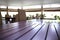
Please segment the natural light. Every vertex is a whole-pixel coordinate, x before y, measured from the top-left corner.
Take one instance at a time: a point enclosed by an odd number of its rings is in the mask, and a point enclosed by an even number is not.
[[[46,4],[48,5],[43,5],[43,8],[53,8],[60,7],[60,4]]]
[[[32,9],[37,8],[41,8],[41,5],[35,5],[33,6],[24,6],[23,9]]]
[[[54,18],[55,14],[56,15],[60,17],[60,12],[58,11],[54,12],[44,12],[44,13],[46,17],[44,18]]]
[[[8,6],[9,9],[21,9],[21,7],[13,6]]]
[[[8,12],[11,17],[14,17],[12,16],[18,14],[18,12],[17,12]],[[2,10],[1,15],[2,13],[2,17],[6,17],[5,16],[7,12],[3,12]]]
[[[44,15],[45,13],[45,18],[54,18],[55,15],[60,16],[60,12],[58,11],[56,12],[43,12]],[[36,16],[36,14],[41,14],[41,12],[26,12],[26,16],[29,17],[31,16],[29,15],[34,16],[32,15]]]
[[[56,12],[44,12],[45,16],[45,18],[54,18],[55,15],[60,16],[60,12],[58,11]],[[35,18],[36,14],[41,14],[41,12],[26,12],[26,16],[29,17],[34,15]],[[10,14],[12,18],[14,14],[15,15],[19,13],[17,12],[9,12],[9,16]],[[3,12],[2,10],[1,15],[2,13],[2,17],[6,17],[5,16],[7,12]]]
[[[44,15],[45,13],[45,18],[54,18],[55,14],[56,15],[60,16],[60,12],[58,11],[54,12],[43,12]],[[60,4],[46,4],[48,5],[43,5],[43,8],[49,8],[60,7]],[[41,5],[35,5],[33,6],[23,6],[23,9],[32,9],[37,8],[41,8]],[[41,14],[41,12],[26,12],[26,16],[29,17],[33,15],[36,16],[36,14]],[[8,11],[9,15],[11,15],[12,18],[14,14],[15,15],[19,13],[17,12],[9,12]],[[18,9],[21,9],[21,7],[9,6],[8,7],[9,8],[16,9],[20,8]],[[2,11],[1,13],[4,18],[6,16],[4,15],[8,12],[4,12]],[[6,6],[0,6],[0,8],[6,8]]]
[[[0,6],[0,8],[8,8],[5,6]]]
[[[40,16],[41,12],[26,12],[26,15],[27,17],[34,16],[35,18],[36,14],[39,14]]]

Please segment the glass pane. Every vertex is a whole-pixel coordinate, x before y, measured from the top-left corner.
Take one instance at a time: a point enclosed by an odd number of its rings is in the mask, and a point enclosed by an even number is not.
[[[5,16],[7,13],[8,12],[1,11],[1,13],[2,17],[6,17]]]
[[[39,14],[40,16],[41,12],[26,12],[26,16],[29,17],[31,16],[29,15],[33,16],[33,14],[35,18],[36,14]]]
[[[60,17],[60,12],[58,11],[54,11],[56,12],[44,12],[44,13],[46,17],[44,18],[54,18],[55,14],[56,15]]]
[[[19,13],[17,12],[9,12],[8,11],[9,15],[11,15],[12,18],[14,14],[15,15]]]

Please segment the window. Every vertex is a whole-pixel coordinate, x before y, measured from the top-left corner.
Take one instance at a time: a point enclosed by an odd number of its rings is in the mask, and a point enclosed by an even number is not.
[[[35,18],[36,14],[41,14],[41,12],[26,12],[26,16],[29,17],[31,16],[29,15],[33,16],[33,14]]]
[[[44,13],[46,17],[44,18],[54,18],[55,14],[56,15],[60,17],[60,12],[58,11],[54,12],[44,12]]]
[[[9,15],[11,15],[12,18],[14,14],[15,15],[19,13],[17,12],[9,12],[8,11]]]
[[[48,5],[43,5],[43,8],[53,8],[60,7],[60,4],[46,4]]]
[[[2,17],[6,17],[5,16],[7,13],[8,12],[2,11],[1,12]]]
[[[14,17],[12,16],[18,14],[18,12],[17,12],[8,12],[11,17]],[[8,13],[3,11],[1,13],[3,18],[4,17],[6,17],[4,16]]]
[[[36,5],[32,6],[24,6],[23,9],[30,9],[41,8],[41,5]]]

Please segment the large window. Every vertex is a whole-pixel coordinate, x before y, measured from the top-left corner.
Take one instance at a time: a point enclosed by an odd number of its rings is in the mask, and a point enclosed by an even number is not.
[[[2,11],[1,12],[2,17],[6,17],[5,16],[7,13],[8,12]]]
[[[44,18],[54,18],[55,15],[59,16],[60,14],[60,12],[59,11],[53,12],[47,12],[49,11],[45,12],[44,13],[46,17]],[[60,4],[46,4],[48,5],[43,5],[43,8],[55,8],[60,7]],[[23,6],[23,9],[32,9],[41,8],[41,5],[33,5],[29,6]],[[35,18],[36,14],[41,14],[41,12],[26,12],[26,16],[29,17],[34,15]],[[21,6],[17,7],[18,6],[8,6],[9,9],[12,9],[10,8],[15,9],[19,9],[17,8],[21,9]],[[9,15],[11,15],[12,18],[14,14],[15,15],[19,13],[17,12],[9,12],[8,11]],[[5,16],[7,12],[3,11],[1,11],[2,17],[6,17]],[[0,8],[7,8],[7,6],[0,6]]]
[[[35,18],[36,14],[39,14],[40,16],[41,12],[26,12],[26,17],[34,16]]]
[[[19,9],[17,8],[21,9],[21,7],[15,6],[8,6],[9,9]]]
[[[7,6],[5,6],[1,5],[0,8],[7,8]]]
[[[15,15],[19,13],[17,12],[9,12],[8,11],[9,15],[11,15],[12,18],[14,14]]]
[[[23,6],[23,9],[32,9],[41,8],[41,5],[35,5],[31,6]]]
[[[55,8],[60,7],[60,4],[46,4],[48,5],[43,5],[43,8]]]
[[[59,11],[53,12],[55,11],[51,12],[44,12],[44,13],[46,17],[44,18],[54,18],[55,14],[56,15],[60,17],[60,12]]]
[[[14,17],[12,16],[18,14],[18,12],[17,12],[8,12],[11,17]],[[7,12],[1,11],[2,17],[6,17],[4,16],[8,13]]]

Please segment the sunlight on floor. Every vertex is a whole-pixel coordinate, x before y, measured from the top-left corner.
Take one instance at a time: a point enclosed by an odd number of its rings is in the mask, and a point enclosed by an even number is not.
[[[46,22],[60,22],[60,20],[43,20]]]

